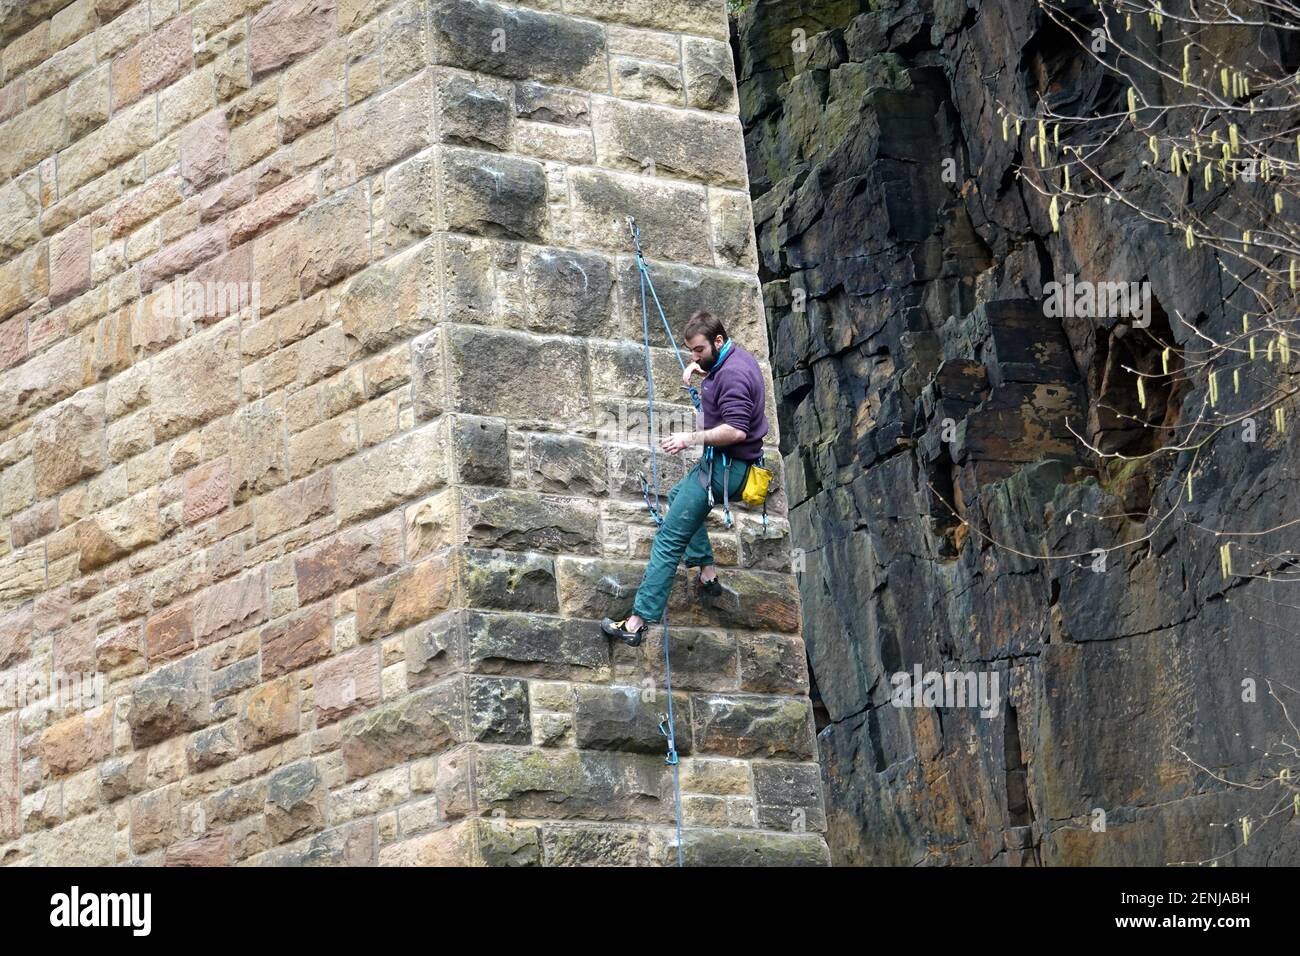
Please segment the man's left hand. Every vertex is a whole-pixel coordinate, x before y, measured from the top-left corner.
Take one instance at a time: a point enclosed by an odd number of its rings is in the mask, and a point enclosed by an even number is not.
[[[695,436],[693,432],[676,432],[663,439],[661,445],[662,449],[667,453],[675,455],[694,444],[694,438]]]

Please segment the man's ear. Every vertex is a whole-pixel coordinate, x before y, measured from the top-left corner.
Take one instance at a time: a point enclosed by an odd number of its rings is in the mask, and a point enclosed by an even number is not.
[[[724,344],[725,344],[725,340],[723,336],[719,335],[715,337],[714,343],[715,352],[720,351]]]

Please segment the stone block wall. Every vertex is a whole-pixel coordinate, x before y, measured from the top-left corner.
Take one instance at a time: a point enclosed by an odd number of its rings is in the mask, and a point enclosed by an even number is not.
[[[638,278],[624,219],[638,217],[661,299],[677,323],[693,308],[712,308],[766,364],[765,334],[731,55],[722,1],[543,0],[523,7],[473,0],[39,0],[0,3],[0,863],[666,865],[675,862],[673,779],[657,724],[667,704],[659,633],[639,649],[611,648],[595,621],[629,606],[652,535],[636,476],[646,465]],[[672,659],[688,863],[825,863],[824,814],[784,504],[778,496],[771,532],[742,510],[735,531],[712,525],[729,594],[706,606],[681,575],[672,601]],[[658,332],[653,357],[664,420],[688,420],[675,362]]]

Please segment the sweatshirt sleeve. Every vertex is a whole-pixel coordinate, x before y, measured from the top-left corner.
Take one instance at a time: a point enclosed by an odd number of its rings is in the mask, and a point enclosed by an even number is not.
[[[737,376],[733,378],[728,378],[719,383],[716,400],[719,417],[722,422],[748,434],[752,429],[755,416],[755,400],[743,377]]]

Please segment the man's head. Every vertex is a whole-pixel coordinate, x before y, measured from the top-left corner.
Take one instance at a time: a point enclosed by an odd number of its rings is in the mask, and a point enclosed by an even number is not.
[[[727,339],[726,331],[721,321],[707,311],[700,310],[691,315],[686,322],[683,332],[683,338],[695,361],[703,371],[708,372],[716,362],[718,354]]]

